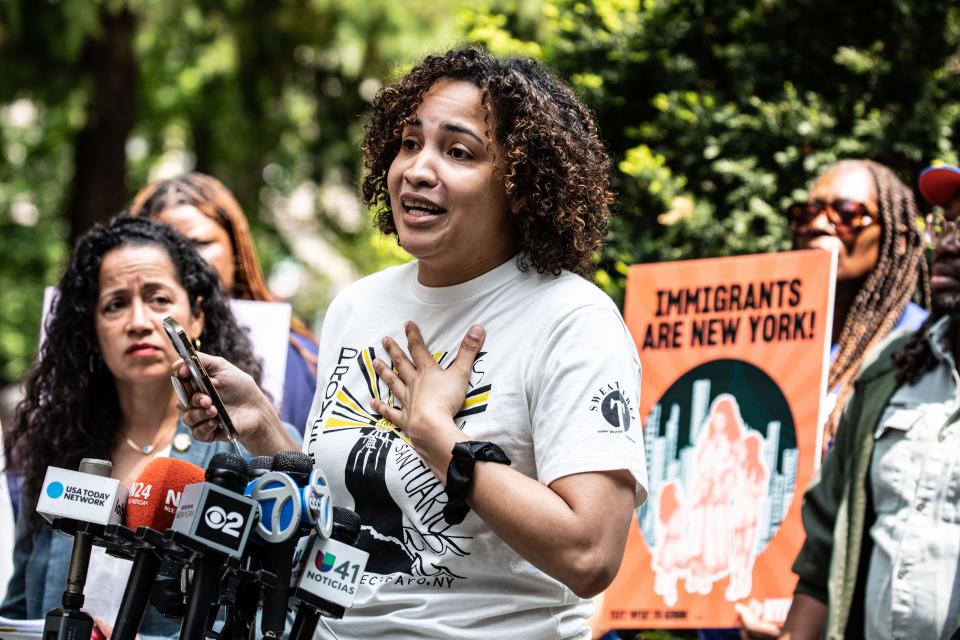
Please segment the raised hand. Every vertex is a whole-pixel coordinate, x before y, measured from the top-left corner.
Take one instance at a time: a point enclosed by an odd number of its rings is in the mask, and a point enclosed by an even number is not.
[[[735,607],[739,617],[741,625],[740,633],[742,640],[773,640],[780,637],[781,633],[781,628],[775,624],[763,621],[757,613],[750,608],[738,602]]]
[[[449,367],[444,369],[434,360],[417,325],[411,321],[404,325],[409,355],[392,339],[387,337],[381,342],[392,360],[392,367],[379,358],[374,360],[375,371],[390,389],[401,407],[395,407],[375,398],[371,403],[372,408],[401,429],[427,464],[444,480],[453,444],[467,439],[453,423],[453,416],[460,411],[466,396],[471,369],[485,338],[485,331],[480,325],[472,325],[463,339],[456,357]]]

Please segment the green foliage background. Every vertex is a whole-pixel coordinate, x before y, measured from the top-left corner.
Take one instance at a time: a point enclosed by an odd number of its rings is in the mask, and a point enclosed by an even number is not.
[[[668,0],[550,0],[534,11],[509,0],[490,0],[471,14],[469,37],[483,41],[496,51],[530,54],[547,61],[559,74],[569,79],[595,111],[618,166],[615,182],[619,198],[619,215],[612,226],[596,280],[618,299],[622,295],[626,265],[638,262],[750,253],[790,248],[782,212],[823,168],[840,158],[867,157],[891,166],[907,184],[914,184],[918,172],[933,161],[956,163],[960,121],[960,6],[943,2],[885,0],[836,3],[808,0],[739,0],[724,2]]]
[[[0,0],[0,249],[0,382],[17,381],[35,357],[43,286],[54,284],[68,254],[77,161],[76,152],[83,131],[98,115],[96,101],[102,94],[98,73],[105,67],[103,49],[113,47],[111,63],[121,67],[123,27],[133,24],[131,48],[136,83],[116,93],[133,93],[134,123],[126,142],[122,200],[96,214],[102,220],[119,211],[157,169],[169,164],[214,174],[234,191],[251,220],[265,271],[287,258],[300,259],[278,231],[275,212],[301,186],[316,197],[318,235],[360,275],[402,259],[394,242],[374,235],[364,221],[321,206],[324,192],[353,191],[360,170],[358,147],[363,111],[376,90],[403,65],[427,52],[452,45],[458,17],[444,1],[324,0],[289,2],[178,0],[151,2],[136,0]],[[322,270],[312,273],[294,302],[302,317],[318,321],[335,286]]]
[[[41,287],[54,282],[68,252],[78,135],[96,114],[95,44],[109,42],[120,17],[133,26],[135,116],[126,143],[123,191],[128,199],[157,169],[172,160],[218,176],[236,192],[252,221],[265,267],[308,258],[281,230],[283,204],[300,189],[314,198],[317,232],[358,275],[403,258],[393,242],[370,232],[362,214],[349,218],[325,195],[354,191],[360,172],[358,142],[365,105],[380,85],[424,53],[472,39],[496,51],[536,56],[567,78],[596,113],[616,166],[617,213],[595,279],[616,299],[622,295],[626,265],[639,262],[779,250],[790,246],[781,212],[823,167],[841,157],[870,157],[893,167],[909,183],[931,161],[957,162],[960,137],[960,6],[928,0],[854,0],[843,3],[807,0],[532,0],[409,0],[258,2],[254,0],[175,0],[159,3],[136,0],[0,0],[0,184],[0,381],[17,381],[35,354]],[[316,321],[338,284],[319,269],[312,272],[294,302],[301,315]]]

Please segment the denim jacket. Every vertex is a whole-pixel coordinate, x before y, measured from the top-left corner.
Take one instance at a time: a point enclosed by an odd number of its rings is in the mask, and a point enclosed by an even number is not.
[[[0,605],[0,616],[16,619],[42,619],[51,610],[60,607],[73,545],[73,537],[53,531],[44,521],[38,530],[31,535],[28,530],[29,521],[34,512],[35,501],[21,497],[21,509],[17,524],[14,557],[14,573],[10,580],[5,600]],[[191,446],[182,452],[172,448],[169,456],[187,461],[205,469],[213,456],[218,453],[235,451],[231,444],[224,442],[205,443],[191,439]],[[141,640],[177,637],[180,631],[179,623],[165,618],[153,607],[148,605],[140,631]],[[296,442],[300,444],[300,434],[288,425],[284,425]],[[190,435],[190,430],[181,422],[177,427],[177,434]],[[86,589],[96,588],[88,583]]]
[[[898,387],[892,355],[902,347],[910,335],[903,335],[888,342],[880,354],[856,379],[854,391],[841,419],[834,446],[804,496],[802,514],[806,539],[793,567],[799,578],[796,590],[829,605],[822,636],[828,640],[839,640],[864,637],[864,615],[867,572],[872,549],[870,529],[875,520],[869,477],[874,447],[874,433],[884,411]]]

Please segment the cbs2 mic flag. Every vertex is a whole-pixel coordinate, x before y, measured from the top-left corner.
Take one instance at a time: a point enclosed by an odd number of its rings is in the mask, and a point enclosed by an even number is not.
[[[184,534],[230,556],[240,557],[254,521],[258,505],[255,501],[233,492],[209,483],[205,482],[188,485],[184,488],[171,530]]]

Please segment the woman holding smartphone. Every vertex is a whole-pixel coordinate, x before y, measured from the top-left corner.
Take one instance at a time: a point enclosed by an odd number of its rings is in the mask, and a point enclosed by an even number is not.
[[[181,419],[169,373],[177,356],[162,327],[163,318],[171,315],[208,351],[231,359],[256,390],[261,367],[220,292],[216,276],[186,239],[170,228],[142,219],[119,217],[82,235],[58,286],[59,293],[47,320],[45,340],[38,361],[27,375],[24,400],[18,405],[7,448],[8,458],[25,475],[17,526],[13,575],[0,610],[0,616],[18,619],[38,619],[60,605],[73,543],[71,537],[55,534],[34,509],[48,466],[75,469],[83,457],[111,460],[113,476],[129,487],[151,461],[160,456],[178,457],[204,468],[215,453],[233,450],[227,443],[197,442]],[[131,563],[103,554],[102,548],[95,548],[89,571],[85,608],[94,616],[113,624]],[[275,431],[252,432],[244,441],[251,454],[292,448],[296,444],[278,422]],[[180,627],[149,608],[141,628],[141,638],[173,636]]]

